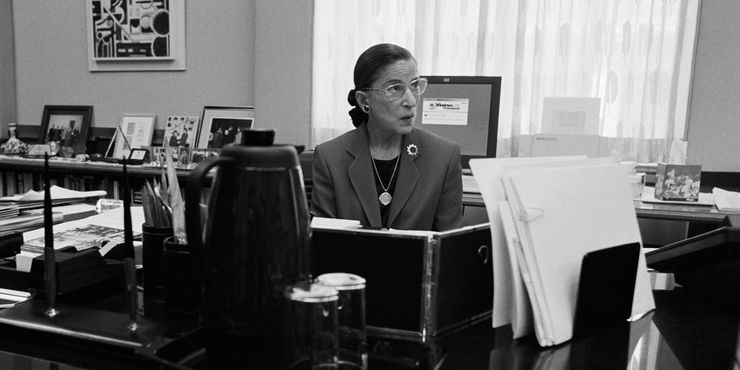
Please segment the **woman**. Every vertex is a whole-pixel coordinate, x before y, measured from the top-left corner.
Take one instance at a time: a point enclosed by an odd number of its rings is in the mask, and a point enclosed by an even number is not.
[[[355,88],[349,92],[348,101],[354,108],[349,112],[356,129],[315,147],[313,171],[312,208],[316,216],[358,220],[365,227],[440,231],[460,227],[462,214],[462,175],[459,145],[428,132],[414,127],[418,100],[426,87],[426,80],[419,76],[415,58],[404,48],[390,44],[380,44],[371,47],[360,55],[354,69]]]

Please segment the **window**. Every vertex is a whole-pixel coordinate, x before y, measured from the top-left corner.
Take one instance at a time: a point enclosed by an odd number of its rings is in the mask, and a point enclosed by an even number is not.
[[[666,159],[673,140],[685,138],[690,76],[699,0],[592,1],[588,0],[435,0],[413,1],[363,0],[315,0],[311,145],[315,145],[352,129],[345,96],[353,88],[352,70],[357,57],[369,46],[383,42],[396,43],[410,50],[417,59],[422,75],[459,75],[502,76],[502,85],[497,156],[510,156],[516,153],[516,138],[520,135],[540,132],[543,102],[545,97],[592,97],[601,99],[599,123],[600,135],[608,138],[610,152],[626,160],[653,162]]]

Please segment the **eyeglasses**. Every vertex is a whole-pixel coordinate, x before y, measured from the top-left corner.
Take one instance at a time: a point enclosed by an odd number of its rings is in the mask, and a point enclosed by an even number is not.
[[[395,83],[387,86],[381,89],[375,88],[366,88],[360,89],[364,91],[369,90],[382,92],[388,100],[395,100],[399,99],[405,95],[407,89],[409,90],[416,96],[423,94],[426,88],[428,80],[422,77],[414,80],[407,84],[405,83]]]

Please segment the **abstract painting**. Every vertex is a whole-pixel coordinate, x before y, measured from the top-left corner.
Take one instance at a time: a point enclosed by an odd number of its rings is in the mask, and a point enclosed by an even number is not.
[[[145,69],[178,69],[181,65],[180,59],[184,56],[184,0],[88,0],[88,44],[91,70],[121,69],[143,69],[134,62],[156,62],[146,66]]]

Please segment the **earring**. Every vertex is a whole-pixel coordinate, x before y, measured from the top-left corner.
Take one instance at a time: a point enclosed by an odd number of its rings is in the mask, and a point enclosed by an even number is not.
[[[362,108],[363,112],[367,113],[371,110],[370,109],[369,105],[364,105]]]

